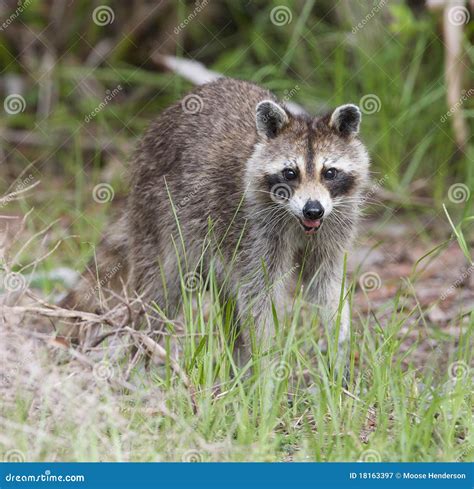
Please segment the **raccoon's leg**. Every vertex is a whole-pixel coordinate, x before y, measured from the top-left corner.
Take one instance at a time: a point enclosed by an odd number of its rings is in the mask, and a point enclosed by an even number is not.
[[[266,273],[261,272],[255,275],[252,280],[240,286],[237,295],[237,307],[240,329],[240,338],[239,347],[240,365],[244,364],[250,359],[252,351],[250,328],[254,328],[257,346],[261,354],[265,354],[265,361],[271,357],[267,354],[275,343],[275,321],[273,313],[274,307],[279,322],[282,322],[287,312],[289,303],[287,289],[288,270],[282,273],[281,269],[270,271],[267,268]],[[255,263],[255,268],[261,267],[261,263]]]
[[[266,297],[255,297],[255,290],[259,290],[262,295],[263,288],[261,283],[259,288],[254,288],[251,286],[241,288],[237,295],[237,309],[236,320],[238,321],[239,333],[236,354],[237,361],[240,366],[244,366],[250,359],[252,354],[251,328],[254,328],[257,343],[259,348],[262,352],[266,351],[269,347],[274,334],[273,319],[271,313],[271,303]]]
[[[306,288],[305,292],[307,300],[320,308],[321,319],[325,330],[332,334],[335,341],[334,346],[337,346],[337,363],[345,368],[349,358],[348,350],[350,335],[350,319],[349,308],[346,297],[346,291],[344,290],[341,300],[342,278],[342,262],[334,261],[332,262],[319,264],[313,263],[309,263],[305,266],[304,281]],[[331,336],[328,340],[332,340]]]

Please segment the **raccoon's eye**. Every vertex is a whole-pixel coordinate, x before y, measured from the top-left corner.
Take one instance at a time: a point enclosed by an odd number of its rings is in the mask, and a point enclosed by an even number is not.
[[[338,172],[337,171],[335,168],[330,168],[326,170],[325,170],[323,175],[326,180],[332,180],[336,178]]]
[[[287,180],[294,180],[296,177],[297,179],[297,174],[295,170],[288,168],[287,168],[282,171],[282,173],[283,177]]]

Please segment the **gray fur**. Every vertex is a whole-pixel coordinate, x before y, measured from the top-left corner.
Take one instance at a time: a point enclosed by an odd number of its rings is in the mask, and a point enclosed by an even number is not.
[[[274,332],[271,308],[273,302],[279,314],[290,311],[296,279],[301,273],[305,295],[309,301],[320,306],[325,320],[331,322],[338,307],[342,277],[343,254],[350,246],[357,224],[360,196],[368,177],[368,157],[362,144],[355,135],[349,139],[332,126],[336,122],[340,128],[339,118],[331,119],[331,114],[314,118],[289,113],[273,94],[251,83],[223,78],[198,88],[184,99],[165,110],[152,124],[139,144],[131,168],[129,198],[118,227],[109,229],[109,236],[120,236],[122,241],[114,250],[122,255],[119,259],[125,262],[131,290],[142,296],[145,303],[156,303],[171,316],[177,312],[182,294],[179,268],[183,274],[198,272],[204,279],[212,265],[227,296],[236,297],[242,332],[243,357],[248,359],[249,341],[246,319],[249,315],[254,319],[258,338],[263,346],[270,346]],[[325,204],[329,214],[319,230],[313,236],[304,233],[297,214],[304,200],[315,196]],[[321,179],[321,166],[334,160],[350,173],[353,184],[349,191],[345,188],[332,198],[330,188]],[[272,193],[271,178],[279,178],[280,166],[297,166],[301,174],[298,182],[280,183],[290,189],[289,198],[278,201]],[[340,340],[347,338],[349,324],[347,305],[343,307]],[[69,298],[69,304],[79,308],[80,296],[77,292]],[[185,107],[191,98],[196,103],[191,111]],[[118,239],[106,237],[104,243],[116,243]],[[312,168],[306,176],[304,168]]]

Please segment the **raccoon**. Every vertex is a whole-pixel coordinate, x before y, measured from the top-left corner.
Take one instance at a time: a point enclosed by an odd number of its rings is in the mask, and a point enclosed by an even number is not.
[[[325,324],[334,324],[341,296],[344,253],[350,246],[356,230],[363,190],[368,180],[369,160],[367,151],[358,136],[362,114],[356,105],[344,104],[324,116],[295,115],[269,91],[249,82],[222,78],[198,88],[167,109],[151,125],[139,143],[130,170],[130,189],[127,204],[119,221],[107,234],[99,251],[99,275],[104,269],[100,261],[109,265],[121,260],[128,277],[131,290],[140,295],[145,304],[156,304],[171,317],[178,311],[182,294],[182,281],[203,281],[212,270],[225,298],[235,298],[239,326],[241,359],[247,362],[251,353],[248,319],[254,322],[257,340],[263,349],[271,347],[275,332],[273,309],[280,316],[290,313],[297,282],[301,282],[305,299],[319,307]],[[349,330],[348,305],[344,302],[338,323],[340,344],[347,339]],[[84,283],[64,303],[81,308],[81,291],[85,290]]]

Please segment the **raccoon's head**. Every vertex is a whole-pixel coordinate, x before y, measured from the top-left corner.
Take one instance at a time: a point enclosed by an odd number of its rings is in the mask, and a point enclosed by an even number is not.
[[[356,215],[361,193],[368,179],[369,160],[366,149],[357,137],[361,120],[361,113],[358,107],[352,104],[342,105],[323,117],[296,116],[291,114],[282,106],[272,100],[264,100],[256,106],[256,125],[258,140],[252,157],[247,164],[247,185],[253,192],[253,200],[267,205],[276,212],[284,211],[296,219],[304,233],[311,235],[316,233],[321,226],[339,226],[352,223]]]

